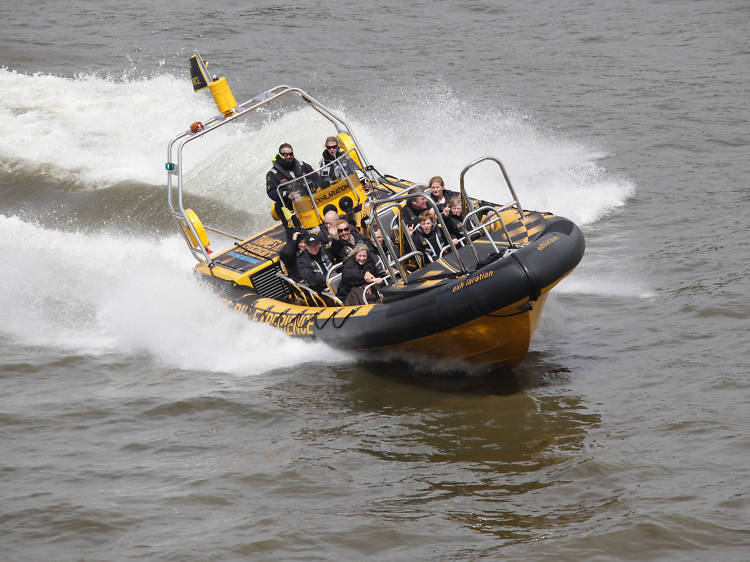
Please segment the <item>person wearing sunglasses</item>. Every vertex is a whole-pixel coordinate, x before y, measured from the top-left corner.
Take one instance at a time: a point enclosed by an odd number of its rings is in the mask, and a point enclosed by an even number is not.
[[[324,149],[319,165],[320,169],[321,181],[325,185],[356,172],[358,168],[352,159],[340,148],[337,136],[330,136],[326,138]]]
[[[368,246],[369,249],[372,250],[372,244],[369,239],[361,234],[345,219],[340,219],[337,223],[337,230],[339,246],[338,258],[343,261],[349,254],[356,244],[363,243]]]
[[[295,158],[292,146],[288,143],[284,143],[279,146],[278,152],[272,160],[273,164],[266,176],[266,189],[268,197],[275,202],[277,214],[287,230],[287,239],[291,238],[295,228],[301,228],[296,216],[291,216],[292,201],[309,190],[313,191],[319,187],[320,181],[318,174],[314,174],[311,165]],[[288,210],[285,214],[284,209]]]

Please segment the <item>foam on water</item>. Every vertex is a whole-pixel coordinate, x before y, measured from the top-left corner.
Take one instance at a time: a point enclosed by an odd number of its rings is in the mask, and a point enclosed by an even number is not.
[[[551,210],[584,225],[597,220],[632,196],[634,187],[629,181],[612,177],[596,163],[605,155],[600,149],[559,137],[521,112],[505,109],[501,103],[491,108],[463,100],[443,87],[430,91],[385,92],[378,103],[355,115],[349,115],[346,106],[333,108],[350,122],[372,163],[381,171],[424,182],[433,175],[443,175],[451,189],[458,188],[460,170],[469,162],[483,155],[496,155],[504,162],[522,202],[527,208]],[[0,68],[0,87],[5,94],[0,101],[0,163],[6,167],[25,166],[89,187],[102,187],[121,181],[139,181],[163,186],[166,142],[196,120],[205,120],[217,113],[209,94],[193,94],[188,80],[167,74],[149,78],[78,75],[74,79],[42,74],[27,75]],[[292,142],[299,157],[315,165],[320,159],[324,137],[333,132],[330,124],[308,107],[276,116],[268,110],[240,127],[228,127],[185,148],[186,189],[200,194],[235,201],[241,206],[266,203],[262,187],[271,158],[282,141]],[[493,200],[508,194],[496,165],[485,162],[468,173],[465,181],[470,193]],[[251,94],[234,92],[240,101]]]
[[[548,210],[567,217],[582,225],[593,223],[624,203],[636,191],[632,182],[610,176],[597,162],[606,155],[599,149],[557,137],[522,114],[498,110],[492,114],[442,91],[428,97],[415,92],[411,98],[394,105],[384,101],[382,106],[369,107],[367,114],[349,115],[347,108],[333,107],[352,127],[370,162],[381,172],[426,183],[432,175],[443,175],[449,189],[458,190],[460,171],[470,162],[484,155],[498,156],[505,165],[521,202],[526,208]],[[281,141],[291,142],[298,157],[316,166],[321,156],[324,137],[333,133],[330,124],[308,107],[285,113],[280,119],[266,114],[265,119],[245,128],[242,134],[230,138],[215,153],[201,161],[186,178],[187,189],[203,195],[229,197],[239,205],[265,205],[267,201],[262,186],[273,155]],[[498,166],[491,162],[484,162],[466,173],[466,186],[471,195],[495,201],[510,201],[510,196]]]
[[[57,347],[90,354],[146,354],[156,360],[176,367],[250,375],[323,357],[330,362],[346,361],[348,356],[320,344],[312,344],[290,338],[280,331],[261,324],[253,323],[225,306],[212,291],[204,287],[193,277],[184,242],[178,237],[166,238],[156,244],[145,239],[61,232],[45,229],[17,218],[0,215],[0,251],[12,267],[6,267],[0,295],[0,330],[23,345]],[[268,353],[269,349],[284,350],[278,353]]]
[[[565,280],[555,287],[554,291],[561,294],[583,294],[597,296],[618,297],[628,299],[637,299],[648,300],[656,297],[656,291],[642,282],[624,276],[608,275],[596,275],[592,272],[585,271]]]
[[[84,75],[68,78],[42,74],[27,75],[0,68],[0,88],[4,93],[0,102],[0,128],[5,132],[0,138],[0,163],[7,168],[21,167],[45,173],[64,181],[79,184],[83,187],[104,187],[122,181],[137,181],[154,184],[165,184],[164,166],[167,141],[199,118],[204,119],[217,113],[210,97],[193,95],[189,81],[166,75],[151,78],[111,77]],[[224,140],[211,139],[215,146]]]

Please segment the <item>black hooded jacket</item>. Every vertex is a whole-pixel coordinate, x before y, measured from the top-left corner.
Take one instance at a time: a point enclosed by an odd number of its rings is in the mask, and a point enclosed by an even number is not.
[[[333,258],[325,249],[321,248],[320,252],[316,256],[306,251],[302,252],[298,255],[297,262],[298,275],[308,286],[317,291],[323,291],[326,287],[326,277],[334,262]]]
[[[361,265],[357,262],[356,258],[352,256],[344,262],[342,269],[342,275],[340,284],[336,295],[342,300],[345,300],[351,290],[356,287],[361,287],[368,284],[364,277],[366,271],[377,277],[379,273],[374,263],[369,256],[367,261]]]
[[[435,223],[429,234],[424,233],[420,225],[415,229],[412,236],[414,242],[417,249],[434,260],[439,258],[441,250],[444,246],[448,245],[439,226]]]
[[[303,175],[311,173],[313,170],[311,166],[305,162],[296,159],[292,159],[291,163],[282,162],[278,154],[274,157],[272,169],[267,173],[266,180],[266,190],[269,198],[280,204],[289,203],[290,200],[289,195],[293,192],[305,192],[304,182],[293,181]],[[319,179],[316,173],[306,178],[312,190],[319,186]],[[283,200],[279,199],[278,192],[280,192]],[[282,189],[277,190],[280,184]],[[283,164],[289,164],[288,168]]]
[[[323,151],[322,158],[319,164],[321,177],[323,181],[327,180],[331,182],[343,177],[350,175],[356,171],[357,167],[353,160],[348,156],[346,156],[335,163],[332,162],[346,153],[340,147],[334,156],[330,155],[327,149]]]

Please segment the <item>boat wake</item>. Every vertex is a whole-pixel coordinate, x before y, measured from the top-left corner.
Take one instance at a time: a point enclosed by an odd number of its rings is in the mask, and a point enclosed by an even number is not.
[[[92,355],[120,354],[149,356],[156,362],[184,369],[225,372],[241,375],[254,375],[274,369],[304,363],[323,356],[328,363],[350,361],[347,355],[321,344],[312,344],[293,339],[270,327],[249,322],[220,301],[213,291],[201,285],[191,274],[192,262],[185,258],[184,242],[178,237],[168,237],[156,243],[147,239],[106,234],[96,235],[49,230],[13,217],[0,216],[0,251],[14,267],[6,269],[0,295],[0,331],[20,345],[59,348]]]
[[[51,176],[84,189],[107,187],[125,181],[164,186],[164,142],[192,122],[217,114],[209,94],[195,94],[185,79],[167,74],[146,78],[81,75],[71,78],[40,74],[28,75],[0,68],[0,87],[5,94],[0,101],[0,166],[7,170],[34,170],[41,176]],[[496,108],[492,111],[461,99],[451,92],[438,88],[430,93],[421,90],[387,93],[357,118],[348,119],[346,107],[334,107],[355,128],[372,164],[386,163],[393,168],[379,170],[426,182],[432,175],[443,175],[449,188],[457,189],[460,170],[471,160],[487,154],[497,156],[504,162],[524,206],[531,209],[549,209],[584,226],[598,220],[632,196],[636,188],[627,180],[610,176],[597,162],[606,155],[599,149],[560,137],[522,113]],[[323,139],[331,132],[327,123],[308,107],[277,116],[272,112],[263,112],[263,122],[237,127],[200,141],[198,153],[189,157],[194,169],[185,171],[187,190],[200,195],[229,197],[245,209],[268,205],[262,185],[272,157],[281,141],[290,141],[301,158],[315,164],[320,159]],[[486,163],[467,174],[466,185],[471,195],[492,199],[504,185],[495,166]],[[134,129],[134,115],[143,126]]]

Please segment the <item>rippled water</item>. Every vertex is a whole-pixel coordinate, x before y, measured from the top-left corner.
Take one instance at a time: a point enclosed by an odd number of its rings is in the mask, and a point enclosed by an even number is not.
[[[750,262],[747,218],[750,134],[748,105],[750,9],[745,2],[602,2],[591,5],[397,2],[317,6],[264,2],[242,7],[190,3],[186,6],[77,2],[75,6],[10,2],[0,9],[0,250],[5,258],[0,298],[0,546],[7,560],[305,560],[648,559],[747,560],[750,544],[747,329]],[[553,210],[580,223],[587,237],[587,253],[578,269],[552,292],[527,359],[513,371],[452,372],[425,361],[376,362],[292,339],[237,317],[192,278],[192,260],[166,211],[163,165],[166,142],[189,123],[216,112],[209,98],[191,93],[184,62],[196,47],[208,58],[212,72],[226,74],[239,100],[283,82],[305,88],[346,116],[378,169],[422,181],[437,173],[455,187],[461,167],[481,154],[497,154],[505,163],[525,207]],[[190,198],[209,223],[222,222],[243,231],[269,224],[262,184],[271,152],[285,139],[308,161],[317,161],[325,134],[307,109],[274,116],[200,145],[188,174]]]

